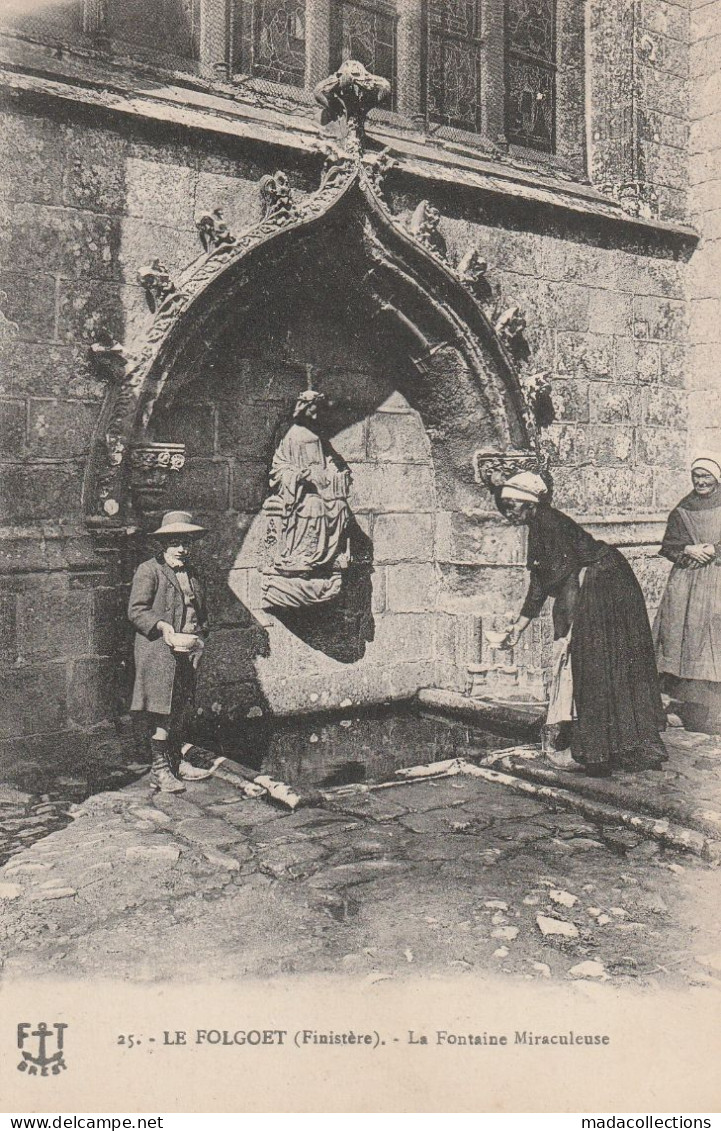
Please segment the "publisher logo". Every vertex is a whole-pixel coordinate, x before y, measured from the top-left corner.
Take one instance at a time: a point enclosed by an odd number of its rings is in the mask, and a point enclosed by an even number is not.
[[[67,1067],[64,1058],[64,1033],[68,1026],[62,1022],[48,1026],[45,1022],[41,1022],[34,1028],[30,1023],[19,1023],[17,1029],[17,1044],[22,1056],[17,1066],[18,1070],[32,1076],[57,1075]]]

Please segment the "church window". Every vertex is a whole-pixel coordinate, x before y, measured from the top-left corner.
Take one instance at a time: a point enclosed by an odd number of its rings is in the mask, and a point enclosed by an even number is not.
[[[481,5],[478,0],[428,0],[427,13],[427,110],[430,122],[477,133],[481,128],[482,111],[481,100],[481,70],[480,61]]]
[[[505,11],[506,132],[510,142],[550,152],[555,150],[556,84],[556,21],[555,0],[506,0]]]
[[[341,62],[350,59],[359,60],[370,72],[388,79],[395,93],[396,47],[396,19],[395,4],[376,2],[365,3],[342,0],[334,5],[331,35],[332,43],[333,66],[337,67]]]

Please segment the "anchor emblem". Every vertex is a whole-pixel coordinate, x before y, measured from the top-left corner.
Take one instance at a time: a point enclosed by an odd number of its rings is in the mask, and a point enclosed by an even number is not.
[[[43,1076],[58,1075],[66,1066],[63,1055],[64,1033],[68,1026],[64,1023],[56,1023],[51,1026],[42,1021],[34,1032],[30,1023],[20,1023],[17,1028],[17,1044],[23,1058],[17,1066],[18,1070],[32,1076],[39,1075]],[[24,1047],[33,1040],[37,1042],[35,1055]],[[57,1051],[49,1052],[54,1043]]]

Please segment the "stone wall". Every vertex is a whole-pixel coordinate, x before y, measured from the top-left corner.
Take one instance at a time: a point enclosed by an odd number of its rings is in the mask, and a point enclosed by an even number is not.
[[[422,421],[407,379],[376,355],[333,335],[330,322],[303,339],[291,337],[292,365],[284,370],[271,337],[256,354],[232,353],[225,372],[205,370],[153,419],[156,437],[187,442],[190,460],[167,495],[167,505],[189,504],[207,520],[213,534],[202,550],[218,630],[207,658],[202,695],[207,708],[291,710],[409,694],[426,683],[466,690],[470,665],[500,693],[542,694],[540,671],[548,632],[541,625],[510,664],[486,653],[481,624],[518,605],[525,585],[521,536],[501,523],[469,476],[452,503],[438,503],[436,469],[443,454],[433,440],[433,421]],[[301,194],[317,184],[318,157],[141,121],[133,125],[102,115],[23,100],[5,105],[0,133],[3,218],[0,234],[0,327],[2,440],[0,473],[3,671],[2,733],[8,758],[31,749],[55,756],[60,745],[123,713],[128,704],[130,638],[124,615],[128,581],[143,546],[111,556],[85,532],[80,511],[82,470],[105,390],[89,365],[88,347],[103,326],[126,341],[149,315],[136,270],[158,255],[174,273],[198,253],[194,214],[221,205],[231,228],[240,231],[258,216],[257,179],[267,170],[285,166]],[[659,520],[683,489],[685,458],[686,268],[669,236],[498,197],[405,180],[400,173],[392,197],[395,211],[410,211],[422,195],[437,203],[452,257],[477,242],[506,304],[517,303],[526,311],[529,366],[552,371],[558,421],[545,433],[560,506],[628,547],[653,606],[666,568],[655,557]],[[350,413],[334,440],[353,468],[360,549],[372,567],[370,595],[360,583],[341,625],[323,622],[319,638],[310,638],[261,612],[257,591],[261,505],[271,453],[308,366],[321,384],[331,382]]]
[[[692,84],[691,110],[690,201],[692,220],[703,237],[691,263],[690,285],[691,349],[689,371],[690,404],[689,409],[690,442],[693,450],[706,449],[721,451],[721,384],[719,380],[719,348],[721,344],[721,111],[718,106],[721,89],[721,2],[712,0],[707,3],[693,3],[691,13],[691,62]]]
[[[19,107],[7,100],[0,121],[0,447],[0,654],[4,693],[0,709],[2,752],[11,759],[37,747],[56,758],[64,740],[126,711],[129,680],[125,607],[129,562],[99,553],[81,518],[81,490],[84,465],[106,388],[91,367],[89,347],[103,326],[121,340],[149,317],[145,297],[137,282],[137,269],[159,254],[174,271],[199,252],[194,212],[222,204],[232,224],[246,227],[260,212],[255,183],[261,172],[250,156],[229,155],[222,142],[210,144],[167,129],[140,125],[131,130],[107,122],[102,127],[82,112],[63,116],[53,105]],[[304,172],[290,168],[301,189]]]
[[[587,51],[591,135],[589,148],[591,180],[639,207],[643,213],[684,221],[687,215],[689,112],[689,0],[590,0]]]

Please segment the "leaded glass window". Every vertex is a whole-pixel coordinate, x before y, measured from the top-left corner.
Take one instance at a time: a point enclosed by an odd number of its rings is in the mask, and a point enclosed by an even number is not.
[[[396,17],[395,4],[381,2],[375,3],[352,2],[341,0],[334,7],[333,33],[334,47],[334,66],[348,59],[357,59],[372,73],[386,78],[391,84],[394,98],[395,88],[396,37]]]
[[[481,129],[480,0],[428,0],[427,11],[428,44],[427,57],[427,112],[430,120],[451,127],[477,133]]]
[[[253,63],[252,70],[253,74],[271,81],[303,87],[305,74],[305,0],[258,0],[255,6]]]
[[[551,152],[555,149],[555,123],[556,21],[555,0],[505,0],[506,71],[506,128],[508,139],[519,144]]]
[[[305,82],[306,32],[306,0],[235,0],[233,7],[233,22],[232,73],[242,72],[270,82],[303,87]]]
[[[159,51],[166,55],[198,60],[200,53],[200,16],[201,0],[113,0],[107,6],[107,31],[111,38],[132,46]]]

